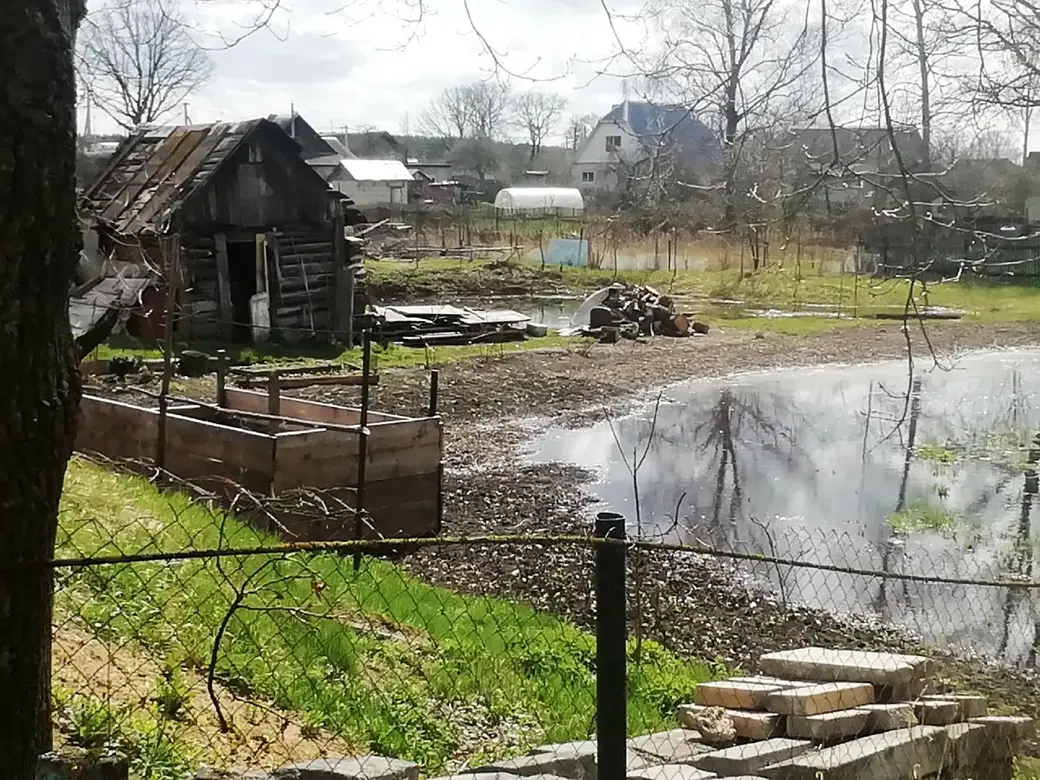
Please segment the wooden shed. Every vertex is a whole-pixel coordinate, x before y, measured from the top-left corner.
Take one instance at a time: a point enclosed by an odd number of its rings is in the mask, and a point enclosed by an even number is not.
[[[288,341],[349,336],[355,312],[353,276],[344,239],[344,220],[358,213],[303,160],[300,147],[279,125],[264,118],[244,122],[146,128],[135,132],[120,144],[104,173],[84,192],[81,212],[93,222],[101,250],[118,261],[149,264],[177,282],[177,335],[182,338],[218,338],[247,341],[275,338]]]

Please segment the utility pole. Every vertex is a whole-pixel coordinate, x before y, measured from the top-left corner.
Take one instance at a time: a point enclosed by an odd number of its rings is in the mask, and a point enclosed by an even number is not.
[[[183,106],[183,114],[184,124],[187,125],[191,124],[189,118],[188,109],[189,103],[184,101]]]

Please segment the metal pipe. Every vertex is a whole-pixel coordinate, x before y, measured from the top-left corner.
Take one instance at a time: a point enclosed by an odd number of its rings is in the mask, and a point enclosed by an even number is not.
[[[428,416],[432,417],[438,414],[439,373],[439,370],[433,369],[430,373],[429,406],[428,411]]]
[[[611,512],[599,512],[596,518],[594,534],[596,538],[617,540],[621,543],[596,545],[595,554],[596,624],[596,674],[597,776],[599,780],[625,780],[627,772],[626,612],[626,567],[625,520],[622,515]]]

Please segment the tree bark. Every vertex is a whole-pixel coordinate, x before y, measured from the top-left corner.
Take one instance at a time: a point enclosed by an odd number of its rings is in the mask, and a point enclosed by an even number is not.
[[[75,213],[75,96],[73,62],[75,30],[85,9],[82,0],[13,0],[6,4],[0,35],[0,190],[0,416],[0,687],[4,702],[0,710],[0,776],[6,780],[33,780],[37,756],[50,748],[50,686],[52,574],[49,569],[10,570],[13,563],[51,558],[54,550],[58,505],[67,461],[71,453],[79,394],[78,377],[67,312],[68,295],[81,239]]]

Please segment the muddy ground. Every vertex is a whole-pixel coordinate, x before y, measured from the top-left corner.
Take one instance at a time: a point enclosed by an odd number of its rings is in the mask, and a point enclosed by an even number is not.
[[[796,336],[719,330],[699,339],[654,341],[494,356],[440,367],[439,408],[446,426],[445,534],[588,532],[595,508],[581,486],[590,476],[566,464],[523,465],[517,449],[533,429],[516,421],[533,416],[554,424],[582,425],[601,417],[607,408],[653,397],[655,389],[677,380],[814,364],[907,358],[907,338],[898,323]],[[632,599],[631,618],[650,636],[674,651],[750,670],[761,652],[810,645],[872,649],[911,649],[914,639],[861,619],[839,617],[780,604],[778,596],[740,585],[743,576],[726,565],[685,554],[654,553],[641,560],[641,615]],[[404,564],[427,580],[462,591],[510,597],[565,616],[589,628],[595,624],[589,551],[568,547],[518,547],[446,547],[412,556]],[[918,367],[945,361],[968,349],[1040,345],[1040,324],[985,325],[958,323],[930,323],[925,334],[918,328],[911,332],[911,350]],[[1018,674],[981,663],[947,660],[941,665],[940,684],[985,693],[995,706],[1040,715],[1040,686]],[[429,403],[427,371],[385,371],[373,398],[378,409],[415,414]],[[356,389],[325,387],[298,391],[301,396],[341,403],[356,403]]]
[[[446,422],[444,535],[504,533],[587,533],[596,510],[582,486],[590,476],[567,464],[523,465],[520,446],[532,431],[531,416],[544,424],[583,425],[601,417],[606,409],[653,398],[655,389],[675,380],[825,363],[907,358],[907,339],[898,322],[799,336],[718,329],[707,336],[684,340],[664,339],[501,355],[490,347],[487,357],[440,366],[439,410]],[[762,652],[808,645],[870,649],[914,649],[914,639],[863,619],[843,618],[781,604],[777,595],[740,584],[747,578],[727,565],[687,554],[654,552],[640,559],[640,599],[631,599],[631,622],[673,651],[750,670]],[[428,581],[461,591],[507,597],[568,617],[588,628],[594,625],[591,557],[587,549],[560,546],[472,547],[428,549],[405,560],[404,565]],[[942,322],[911,330],[911,351],[918,366],[944,361],[967,349],[1040,345],[1040,323],[988,325]],[[943,661],[938,684],[985,693],[995,707],[1040,716],[1040,686],[1033,680],[982,662]],[[419,414],[429,403],[429,372],[421,369],[384,370],[373,394],[374,409],[405,414]],[[290,392],[308,398],[346,404],[358,403],[357,388],[316,387]]]

